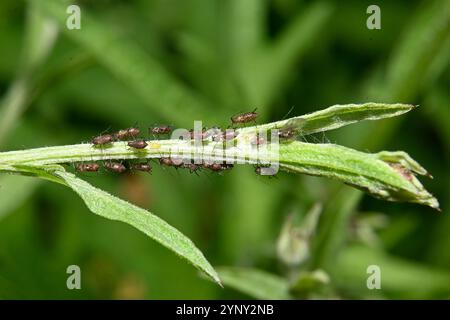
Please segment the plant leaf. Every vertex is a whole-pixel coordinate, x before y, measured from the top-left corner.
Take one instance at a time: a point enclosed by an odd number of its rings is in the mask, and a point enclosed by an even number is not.
[[[136,228],[185,259],[212,278],[215,282],[221,285],[220,279],[213,268],[193,242],[179,231],[158,217],[145,210],[113,196],[99,189],[92,186],[87,182],[76,177],[74,174],[63,171],[55,171],[54,174],[62,179],[83,199],[85,203],[92,212],[109,219],[124,222]]]
[[[145,210],[113,196],[104,191],[94,187],[85,181],[76,177],[74,174],[67,172],[61,166],[57,165],[29,166],[31,165],[15,165],[11,172],[16,169],[18,173],[26,174],[38,177],[68,186],[78,194],[92,212],[106,218],[126,223],[141,231],[164,246],[171,250],[191,263],[210,277],[221,286],[220,280],[216,272],[201,252],[194,244],[194,243],[179,231],[158,217]],[[5,169],[0,166],[0,171]]]
[[[363,103],[365,104],[357,104],[335,105],[328,108],[304,115],[284,120],[256,126],[258,130],[263,130],[289,128],[296,130],[302,135],[307,135],[315,133],[337,129],[357,122],[368,120],[378,120],[398,116],[412,110],[415,106],[407,104]],[[250,131],[255,127],[241,128],[242,132]]]
[[[289,299],[291,298],[288,292],[289,286],[288,282],[284,278],[256,269],[233,267],[219,267],[217,270],[225,286],[229,286],[250,296],[258,299],[271,300],[278,300]]]
[[[295,141],[290,143],[280,145],[280,167],[287,171],[327,177],[339,180],[347,184],[365,191],[378,198],[393,201],[407,201],[427,205],[435,209],[439,209],[439,203],[422,185],[413,173],[427,174],[425,170],[404,152],[383,152],[376,154],[365,153],[341,146],[332,144],[312,144]]]

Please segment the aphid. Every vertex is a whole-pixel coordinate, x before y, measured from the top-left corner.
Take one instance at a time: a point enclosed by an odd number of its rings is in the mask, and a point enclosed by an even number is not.
[[[230,169],[234,167],[234,165],[232,164],[211,163],[206,163],[202,165],[204,166],[202,167],[209,169],[213,171],[218,172]]]
[[[79,163],[81,164],[77,164],[75,168],[76,168],[77,171],[82,172],[97,172],[99,169],[99,165],[96,163]]]
[[[250,141],[251,144],[255,146],[258,146],[266,143],[266,140],[262,137],[258,135],[256,136],[254,136]]]
[[[142,139],[141,140],[129,141],[127,145],[130,147],[137,149],[143,149],[147,147],[148,145],[146,141]]]
[[[125,166],[123,164],[116,162],[105,162],[104,165],[104,167],[108,170],[112,172],[118,173],[122,173],[126,171],[127,170]]]
[[[219,132],[219,133],[212,136],[213,141],[217,142],[224,141],[228,141],[233,139],[237,137],[238,136],[238,132],[229,129],[222,132]]]
[[[152,166],[150,164],[146,163],[135,163],[137,164],[132,164],[131,167],[132,170],[136,170],[140,171],[147,172],[151,173],[152,169]]]
[[[163,126],[158,126],[150,128],[149,129],[149,133],[156,135],[166,134],[170,134],[172,132],[172,128],[171,127],[166,125],[161,125]]]
[[[123,129],[121,130],[120,130],[114,134],[114,138],[117,140],[124,140],[128,138],[128,133],[127,129]]]
[[[173,161],[169,158],[160,158],[159,161],[161,165],[169,166],[173,166],[174,165]]]
[[[292,128],[284,128],[278,131],[278,136],[283,139],[291,139],[297,136],[298,135],[298,131]]]
[[[212,136],[218,131],[220,131],[221,130],[215,127],[212,128],[208,129],[204,128],[202,132],[202,135],[203,139],[206,139]]]
[[[204,136],[204,132],[202,129],[202,132],[199,132],[192,129],[189,130],[190,136],[190,137],[192,140],[196,139],[201,140],[205,138]]]
[[[277,174],[278,170],[278,168],[268,167],[262,167],[260,166],[255,168],[255,173],[257,173],[259,175],[265,175],[272,176]]]
[[[289,120],[283,127],[278,130],[278,134],[279,138],[284,139],[291,139],[297,137],[302,131],[302,129],[305,125],[307,121],[303,118],[296,118]]]
[[[193,141],[195,139],[201,140],[206,139],[213,135],[218,129],[213,128],[209,129],[203,128],[201,132],[191,129],[189,130],[190,136],[190,137]]]
[[[125,140],[125,139],[137,137],[140,133],[140,131],[139,129],[134,127],[130,127],[130,128],[120,130],[116,133],[114,135],[115,138],[119,140]]]
[[[223,141],[223,132],[219,131],[221,132],[216,133],[212,135],[212,140],[216,142],[220,142]]]
[[[232,130],[225,130],[222,134],[222,139],[226,141],[231,140],[237,137],[238,135],[238,133],[236,131]]]
[[[140,133],[140,129],[133,127],[129,127],[131,128],[126,129],[129,136],[135,138],[133,137],[137,137]]]
[[[181,167],[183,166],[183,162],[178,159],[166,158],[160,158],[159,161],[161,165],[167,166],[171,166],[176,168]]]
[[[231,120],[233,124],[238,124],[247,123],[253,121],[258,117],[258,113],[256,113],[256,109],[251,112],[248,112],[235,115],[231,117]]]
[[[114,139],[113,135],[109,134],[104,134],[106,135],[101,135],[93,138],[92,143],[92,144],[97,145],[103,145],[110,144]]]

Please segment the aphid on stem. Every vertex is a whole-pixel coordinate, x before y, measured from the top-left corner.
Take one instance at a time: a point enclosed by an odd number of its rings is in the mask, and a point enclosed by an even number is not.
[[[257,166],[255,169],[255,173],[259,175],[268,176],[273,176],[277,174],[278,172],[278,168],[263,166]]]
[[[140,129],[139,129],[135,127],[131,127],[129,128],[120,130],[114,134],[114,138],[117,140],[125,140],[129,138],[133,138],[137,137],[140,133]]]
[[[232,124],[242,124],[254,121],[258,117],[258,113],[255,111],[257,110],[256,107],[253,111],[249,112],[241,113],[242,114],[237,114],[231,117]]]
[[[75,166],[75,169],[80,172],[97,172],[99,169],[99,165],[96,163],[80,163]]]
[[[112,172],[118,173],[122,173],[126,171],[127,170],[125,166],[121,163],[115,162],[105,162],[104,165],[104,167],[108,170]]]
[[[135,163],[130,166],[131,170],[135,170],[145,172],[151,173],[152,172],[152,168],[151,164],[147,163]]]
[[[266,143],[266,139],[265,138],[258,135],[255,135],[255,136],[251,138],[250,143],[254,146],[258,146]]]
[[[142,139],[141,140],[129,141],[127,144],[128,146],[133,148],[136,149],[143,149],[147,147],[148,145],[146,141]]]
[[[149,133],[153,134],[154,135],[170,134],[172,132],[172,128],[170,126],[164,125],[160,125],[162,126],[157,126],[150,128],[149,129]]]
[[[113,135],[109,134],[105,134],[93,138],[92,140],[92,144],[97,146],[98,145],[106,145],[111,143],[115,140],[114,139]]]
[[[217,172],[219,172],[231,169],[235,166],[232,164],[214,163],[204,163],[203,166],[204,168]]]
[[[299,134],[297,129],[287,127],[286,128],[280,129],[278,132],[278,134],[279,138],[284,139],[292,139],[296,137]]]
[[[224,131],[220,131],[212,136],[213,141],[217,142],[228,141],[229,141],[235,138],[239,135],[235,130],[231,129],[228,129]]]
[[[163,157],[159,159],[159,163],[164,166],[173,166],[174,164],[171,158],[170,158]]]

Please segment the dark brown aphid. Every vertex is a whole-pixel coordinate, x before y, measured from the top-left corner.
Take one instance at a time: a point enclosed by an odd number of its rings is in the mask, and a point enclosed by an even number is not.
[[[268,167],[262,167],[260,166],[255,168],[255,173],[257,173],[259,175],[265,175],[272,176],[277,174],[278,170],[278,168]]]
[[[172,132],[172,128],[169,126],[164,125],[162,126],[158,126],[150,128],[149,129],[149,133],[157,135],[166,134],[170,134]]]
[[[140,134],[140,130],[139,129],[134,127],[130,127],[130,128],[120,130],[116,133],[114,135],[115,138],[119,140],[125,140],[129,138],[133,138],[138,136]]]
[[[233,124],[238,124],[247,123],[253,121],[258,117],[258,113],[256,113],[256,109],[251,112],[248,112],[235,115],[231,117],[231,120]]]
[[[146,163],[135,163],[137,164],[132,164],[131,167],[132,170],[136,170],[140,171],[147,172],[151,173],[152,169],[152,166],[150,164]]]
[[[110,134],[104,134],[106,135],[101,135],[93,138],[92,143],[92,144],[97,145],[104,145],[109,144],[114,141],[114,136]]]
[[[213,171],[218,172],[230,169],[234,167],[234,165],[232,164],[211,163],[210,163],[207,163],[203,164],[203,166],[204,168],[209,169]]]
[[[143,149],[147,147],[148,145],[146,141],[144,140],[137,140],[133,141],[129,141],[127,145],[130,147],[137,149]]]
[[[95,163],[79,163],[81,164],[77,164],[75,168],[76,168],[77,171],[82,172],[97,172],[99,169],[99,165]]]
[[[127,170],[125,166],[123,164],[116,162],[105,162],[104,165],[104,167],[108,170],[112,172],[118,173],[122,173],[126,171]]]

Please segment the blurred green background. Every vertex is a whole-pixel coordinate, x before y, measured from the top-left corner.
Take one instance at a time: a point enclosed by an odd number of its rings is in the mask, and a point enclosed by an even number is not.
[[[153,212],[190,237],[214,266],[254,268],[276,275],[279,281],[291,281],[293,274],[320,269],[328,274],[330,281],[318,290],[310,288],[296,298],[450,298],[450,223],[449,200],[450,178],[450,71],[450,1],[374,1],[226,0],[80,0],[82,30],[69,30],[65,27],[67,2],[58,0],[0,1],[0,151],[85,142],[105,130],[115,130],[136,124],[143,128],[159,123],[191,128],[194,120],[203,120],[206,126],[228,125],[230,115],[258,107],[260,123],[283,118],[293,105],[292,117],[336,104],[374,102],[396,102],[417,104],[421,107],[397,119],[354,125],[306,140],[317,143],[329,141],[364,151],[405,150],[435,176],[423,183],[441,201],[442,214],[418,205],[382,202],[334,181],[282,173],[271,180],[256,176],[251,166],[239,166],[223,176],[203,173],[199,175],[156,167],[152,175],[82,174],[90,183]],[[236,291],[225,283],[225,290],[199,276],[194,268],[132,227],[95,216],[73,192],[61,186],[24,177],[0,176],[0,299],[58,298],[65,299],[188,299],[249,298],[262,296]],[[311,256],[301,264],[288,267],[277,257],[277,239],[286,217],[291,214],[298,223],[317,202],[324,207],[315,233],[305,244]],[[66,290],[67,265],[80,265],[82,273],[82,290]],[[381,267],[381,290],[366,289],[367,266],[374,264]],[[368,30],[366,9],[371,3],[381,7],[381,30]],[[258,280],[253,289],[258,291]]]

